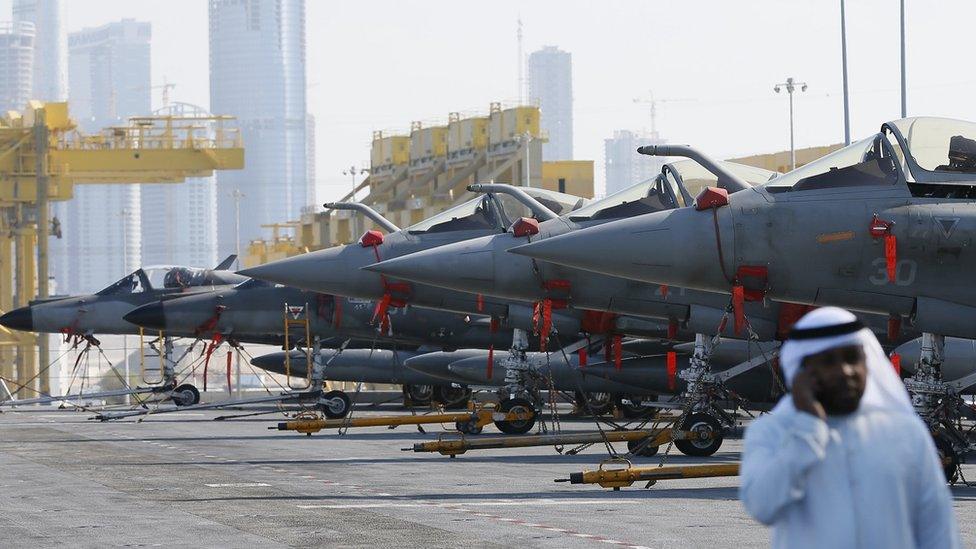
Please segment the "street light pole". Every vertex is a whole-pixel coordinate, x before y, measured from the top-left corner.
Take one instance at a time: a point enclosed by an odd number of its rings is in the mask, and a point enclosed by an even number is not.
[[[355,202],[356,186],[357,188],[356,179],[357,175],[368,174],[369,170],[365,168],[357,169],[355,165],[351,165],[349,169],[342,171],[342,174],[350,176],[351,180],[351,191],[349,195],[349,202]],[[350,229],[350,239],[354,239],[357,232],[355,228],[356,224],[356,215],[354,214],[349,217]]]
[[[840,0],[841,30],[842,63],[843,97],[844,126],[845,140],[845,145],[851,144],[850,131],[849,102],[848,80],[847,59],[846,30],[845,5],[845,0]]]
[[[901,118],[907,118],[907,88],[906,65],[906,47],[905,24],[905,0],[900,0],[900,43],[901,65]]]
[[[124,208],[121,210],[122,224],[122,228],[123,272],[122,276],[128,275],[127,254],[127,236],[128,210]],[[127,389],[130,382],[130,371],[127,335],[123,333],[123,355],[125,379],[125,385],[122,389]],[[125,405],[131,405],[131,395],[126,392],[125,399]]]
[[[793,95],[798,86],[801,92],[806,91],[808,85],[804,82],[795,82],[793,78],[789,77],[785,82],[774,86],[774,92],[779,93],[784,87],[789,95],[790,137],[790,150],[791,170],[796,168],[794,137],[794,118]]]
[[[238,269],[240,268],[241,249],[240,238],[240,202],[246,195],[239,190],[241,189],[234,189],[231,194],[235,203],[235,252],[237,257],[235,261]]]

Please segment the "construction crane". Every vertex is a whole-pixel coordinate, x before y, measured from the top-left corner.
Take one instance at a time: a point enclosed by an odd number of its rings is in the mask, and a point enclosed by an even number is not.
[[[95,134],[81,134],[69,116],[67,103],[30,101],[24,111],[9,111],[0,116],[0,314],[25,305],[33,298],[49,298],[48,237],[60,229],[53,226],[49,213],[49,202],[71,199],[74,184],[99,183],[179,183],[190,177],[209,176],[216,170],[243,168],[244,151],[239,132],[230,116],[151,116],[130,118],[127,125],[106,128]],[[37,357],[47,357],[47,338],[12,332],[0,327],[0,377],[17,380],[20,385],[29,382],[32,389],[49,393],[49,376],[39,376]]]
[[[659,135],[657,131],[657,108],[659,104],[674,102],[681,102],[692,101],[691,99],[677,98],[656,99],[652,91],[650,91],[647,97],[637,98],[633,99],[633,102],[639,104],[647,104],[650,106],[651,126],[651,133],[653,138],[658,139]]]

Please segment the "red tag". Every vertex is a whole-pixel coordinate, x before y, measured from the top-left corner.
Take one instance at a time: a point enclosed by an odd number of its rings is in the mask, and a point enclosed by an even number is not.
[[[901,321],[901,316],[893,315],[888,318],[887,335],[888,339],[891,343],[897,341],[900,335]]]
[[[622,335],[613,335],[613,354],[615,369],[620,370],[622,366]]]
[[[897,246],[896,236],[893,234],[885,234],[884,239],[886,265],[889,282],[894,283],[896,278]]]
[[[668,326],[667,338],[672,340],[676,338],[678,331],[678,323],[676,319],[670,319]]]
[[[890,360],[895,370],[896,374],[901,375],[901,356],[897,353],[893,353],[890,358]]]
[[[584,369],[587,364],[588,360],[587,352],[587,348],[583,347],[578,351],[579,359],[579,367]]]
[[[482,294],[477,294],[476,299],[476,308],[477,312],[483,312],[484,308],[484,298]]]
[[[663,298],[667,298],[669,291],[669,286],[667,285],[660,285],[660,291],[661,295]]]
[[[676,388],[676,376],[677,368],[676,353],[673,351],[668,351],[666,355],[668,389],[673,392]]]
[[[732,290],[732,299],[734,318],[734,334],[739,336],[745,324],[744,303],[744,289],[742,285],[733,285]]]
[[[232,355],[232,351],[228,350],[226,358],[226,375],[228,394],[231,395],[232,393],[231,375]]]

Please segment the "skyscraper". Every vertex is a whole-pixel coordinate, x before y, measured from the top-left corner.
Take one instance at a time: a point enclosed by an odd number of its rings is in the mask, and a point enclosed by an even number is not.
[[[65,46],[65,34],[63,26],[64,11],[62,0],[14,0],[12,7],[13,20],[31,22],[35,28],[32,98],[44,101],[63,101],[67,98],[66,79],[67,50]]]
[[[128,117],[149,114],[151,107],[150,52],[151,27],[149,23],[125,19],[95,28],[84,29],[69,36],[69,97],[71,114],[84,131],[96,131],[104,127],[124,123]],[[76,293],[99,289],[141,265],[141,193],[138,185],[105,184],[75,186],[73,200],[58,205],[55,211],[62,223],[64,255],[53,256],[56,276],[62,291]]]
[[[35,37],[33,24],[26,22],[2,22],[0,26],[0,112],[24,109],[30,97],[32,82],[33,50]]]
[[[635,151],[641,146],[663,144],[663,140],[651,136],[638,134],[628,130],[616,130],[612,138],[605,139],[605,161],[606,195],[612,194],[633,185],[654,177],[659,174],[666,159],[662,157],[653,157],[639,154]]]
[[[548,135],[548,141],[543,148],[543,157],[545,161],[573,159],[573,116],[572,65],[571,54],[553,46],[548,46],[530,54],[528,62],[529,97],[533,102],[537,102],[541,110],[541,127]]]
[[[246,150],[245,169],[218,173],[218,236],[221,255],[235,251],[237,245],[234,192],[239,191],[244,195],[240,202],[240,240],[244,243],[262,236],[261,225],[297,218],[310,195],[307,134],[305,51],[305,0],[270,0],[264,1],[210,0],[210,79],[211,111],[236,116]]]

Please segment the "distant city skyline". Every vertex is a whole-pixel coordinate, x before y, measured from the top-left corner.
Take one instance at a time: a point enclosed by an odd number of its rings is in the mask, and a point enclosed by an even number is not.
[[[543,161],[570,160],[574,159],[572,54],[562,50],[555,46],[547,46],[530,54],[527,63],[529,102],[539,105],[541,112],[541,128],[547,134],[548,140],[543,146]]]
[[[629,130],[616,130],[611,138],[605,139],[605,167],[606,195],[612,194],[654,177],[659,174],[666,160],[664,157],[654,157],[636,154],[636,149],[641,146],[663,144],[665,141],[649,133],[646,134]]]
[[[98,290],[143,264],[142,251],[145,236],[142,204],[142,190],[138,184],[88,184],[75,186],[73,199],[53,205],[52,212],[61,221],[62,239],[51,239],[52,271],[61,291],[68,293],[85,293]],[[152,34],[151,23],[126,19],[68,34],[68,98],[72,114],[83,131],[92,132],[123,122],[129,117],[149,113],[151,106],[150,45]]]
[[[236,117],[245,146],[245,169],[220,172],[216,176],[219,195],[217,210],[219,251],[222,255],[235,252],[239,244],[243,252],[250,240],[268,236],[265,225],[295,220],[309,203],[310,196],[307,131],[309,121],[306,101],[305,0],[271,0],[264,2],[248,3],[231,0],[210,0],[210,106],[215,113],[231,113]],[[234,192],[241,192],[239,218]]]

